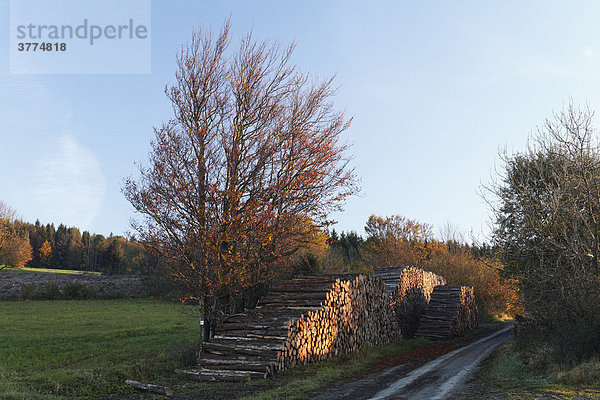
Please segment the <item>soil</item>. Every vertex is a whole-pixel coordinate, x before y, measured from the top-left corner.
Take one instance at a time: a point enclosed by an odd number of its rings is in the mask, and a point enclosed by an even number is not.
[[[37,272],[0,272],[0,300],[17,300],[23,298],[24,294],[43,294],[48,284],[56,283],[61,291],[69,284],[77,283],[83,285],[92,290],[100,297],[143,297],[148,293],[145,285],[139,277],[131,276],[83,274],[72,274]]]

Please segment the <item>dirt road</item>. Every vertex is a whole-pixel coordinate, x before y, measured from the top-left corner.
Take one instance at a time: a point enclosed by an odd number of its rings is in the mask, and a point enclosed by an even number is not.
[[[348,384],[338,388],[332,389],[315,398],[319,400],[342,399],[368,399],[372,400],[393,399],[444,399],[449,397],[452,391],[459,387],[480,362],[487,356],[499,345],[512,334],[512,325],[463,347],[446,354],[415,369],[411,369],[411,365],[399,365]]]

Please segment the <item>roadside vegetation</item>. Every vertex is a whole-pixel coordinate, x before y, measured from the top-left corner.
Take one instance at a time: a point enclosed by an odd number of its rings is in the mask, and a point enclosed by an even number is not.
[[[600,396],[599,364],[595,362],[582,364],[570,369],[561,369],[555,366],[552,372],[535,371],[526,365],[516,346],[515,340],[511,339],[496,350],[478,373],[471,390],[456,396],[456,400],[477,398],[482,400],[491,399],[516,399],[549,398],[565,399],[580,398],[596,398]]]
[[[296,272],[314,273],[357,272],[371,273],[378,268],[412,265],[444,276],[449,284],[472,286],[475,290],[475,294],[481,317],[485,318],[489,314],[497,316],[513,316],[521,310],[515,282],[502,274],[502,266],[495,258],[492,249],[484,245],[468,244],[460,234],[450,226],[446,226],[438,236],[434,235],[432,226],[399,215],[385,216],[371,215],[365,223],[366,238],[355,232],[326,232],[297,254],[292,268]]]
[[[593,125],[593,112],[587,108],[578,108],[571,104],[567,108],[546,121],[531,138],[527,150],[513,154],[503,154],[503,166],[497,180],[490,188],[495,221],[492,244],[503,267],[503,275],[517,282],[524,313],[517,321],[515,347],[521,360],[530,370],[567,382],[590,382],[595,380],[597,362],[600,351],[600,243],[600,143]]]

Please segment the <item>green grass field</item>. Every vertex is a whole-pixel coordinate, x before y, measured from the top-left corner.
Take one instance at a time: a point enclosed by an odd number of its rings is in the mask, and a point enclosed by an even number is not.
[[[96,301],[46,301],[0,302],[0,399],[28,399],[101,398],[114,393],[121,394],[134,393],[123,382],[130,379],[159,384],[175,384],[183,379],[173,371],[195,360],[194,352],[198,335],[198,324],[193,308],[146,300],[100,300]]]
[[[31,268],[25,267],[21,268],[7,267],[1,270],[2,272],[11,273],[21,273],[36,272],[49,273],[68,274],[83,275],[81,274],[102,275],[102,273],[98,272],[91,272],[72,270],[57,269],[35,268]]]

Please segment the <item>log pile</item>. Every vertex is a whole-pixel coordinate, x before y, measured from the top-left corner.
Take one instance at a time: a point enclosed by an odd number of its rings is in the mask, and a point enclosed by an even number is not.
[[[389,267],[385,268],[380,268],[375,270],[372,275],[382,280],[385,286],[386,292],[391,293],[395,292],[398,286],[399,286],[401,274],[403,269],[408,267]]]
[[[386,271],[382,274],[379,269],[375,274],[387,277],[390,282],[392,273],[398,274],[395,287],[391,294],[391,301],[399,329],[405,338],[412,338],[416,333],[419,323],[421,317],[425,311],[430,299],[431,294],[436,286],[447,284],[445,279],[431,272],[425,271],[419,268],[409,266],[393,271]]]
[[[261,298],[255,308],[239,314],[230,315],[217,327],[214,338],[205,343],[196,368],[182,372],[192,379],[204,381],[244,381],[254,378],[265,378],[278,370],[278,356],[287,337],[290,320],[298,320],[304,313],[322,308],[322,303],[336,278],[332,276],[300,276],[294,279],[276,284],[271,289],[268,294]]]
[[[476,328],[478,323],[477,312],[474,295],[474,291],[472,287],[462,286],[438,286],[433,290],[429,304],[425,312],[421,317],[416,336],[435,340],[439,340],[461,335]]]
[[[399,284],[397,286],[395,296],[395,301],[402,301],[407,291],[414,288],[420,289],[428,303],[430,300],[431,294],[436,286],[445,285],[446,281],[444,277],[435,274],[431,272],[425,271],[419,268],[409,266],[403,268],[400,274]]]
[[[282,282],[272,287],[268,294],[259,300],[257,307],[242,314],[229,315],[217,329],[214,339],[204,344],[202,353],[197,367],[182,372],[192,379],[207,381],[243,381],[255,378],[264,378],[276,372],[296,365],[325,359],[339,354],[357,351],[362,345],[387,343],[397,338],[398,330],[390,308],[389,296],[385,292],[383,282],[376,278],[360,275],[339,276],[301,276],[289,281]]]
[[[197,367],[183,372],[193,379],[207,381],[244,381],[254,378],[265,378],[279,371],[301,364],[324,360],[337,355],[355,352],[365,344],[379,345],[401,339],[404,331],[399,328],[399,323],[406,323],[407,310],[416,310],[423,326],[418,332],[423,336],[433,338],[458,334],[476,326],[477,315],[472,288],[443,286],[445,278],[411,267],[377,270],[375,276],[351,275],[299,276],[291,280],[276,284],[258,303],[257,307],[246,312],[228,316],[216,330],[215,337],[204,345]]]
[[[298,365],[323,360],[339,354],[346,354],[358,351],[365,344],[378,345],[391,342],[400,338],[398,329],[392,313],[389,295],[385,292],[385,286],[382,280],[371,276],[359,275],[352,279],[338,279],[327,294],[323,308],[305,314],[297,320],[290,321],[286,341],[278,359],[278,369],[282,370]]]

